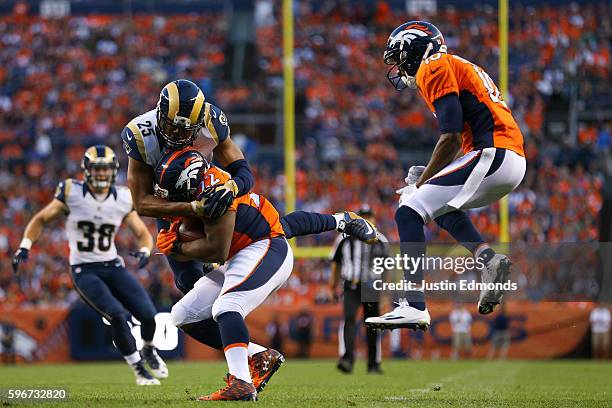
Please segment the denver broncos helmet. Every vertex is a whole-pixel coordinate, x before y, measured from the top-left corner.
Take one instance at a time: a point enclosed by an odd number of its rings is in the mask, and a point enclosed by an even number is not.
[[[81,161],[81,168],[85,175],[86,180],[93,188],[100,189],[111,187],[115,182],[119,165],[117,158],[114,152],[110,147],[101,144],[89,147],[86,151]],[[112,170],[109,177],[105,177],[98,175],[94,176],[91,171],[95,168],[107,168]]]
[[[193,147],[188,146],[180,150],[166,149],[163,154],[155,170],[155,177],[154,194],[159,197],[172,201],[179,201],[184,202],[194,200],[200,179],[204,173],[210,166],[209,162]]]
[[[447,51],[443,35],[435,25],[425,21],[409,21],[396,28],[389,36],[383,58],[386,65],[392,65],[387,74],[387,78],[397,90],[403,90],[408,86],[414,89],[416,85],[414,78],[422,61],[435,53]]]
[[[179,79],[169,83],[162,89],[157,106],[157,132],[165,141],[166,147],[175,150],[179,150],[186,146],[191,145],[197,136],[198,132],[203,125],[205,109],[204,105],[205,99],[202,90],[194,83],[185,79]]]

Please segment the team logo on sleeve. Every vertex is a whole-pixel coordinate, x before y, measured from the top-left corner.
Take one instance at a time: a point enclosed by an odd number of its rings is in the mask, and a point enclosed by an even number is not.
[[[227,126],[227,119],[225,115],[226,114],[221,113],[219,116],[219,121],[223,126]]]

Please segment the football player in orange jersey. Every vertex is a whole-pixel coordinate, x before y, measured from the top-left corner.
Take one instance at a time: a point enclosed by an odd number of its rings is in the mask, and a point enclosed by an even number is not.
[[[511,263],[505,255],[495,253],[484,241],[463,210],[485,206],[498,200],[516,188],[524,177],[526,166],[522,135],[498,89],[489,76],[482,68],[458,56],[449,54],[442,33],[433,24],[423,21],[411,21],[397,27],[389,37],[384,55],[384,63],[391,66],[386,76],[396,89],[417,89],[438,121],[440,136],[427,166],[412,166],[406,179],[407,186],[398,191],[401,195],[395,217],[401,241],[400,248],[404,257],[421,258],[426,252],[423,224],[434,220],[482,262],[481,279],[483,283],[496,284],[508,281]],[[404,272],[404,279],[413,285],[406,292],[406,296],[393,311],[381,316],[366,319],[366,324],[382,328],[410,327],[426,330],[431,323],[422,286],[423,270],[418,266]],[[489,314],[501,300],[504,292],[495,288],[480,291],[479,313]]]
[[[161,252],[170,256],[178,255],[202,262],[227,262],[222,268],[210,271],[196,282],[193,288],[171,309],[172,322],[201,343],[224,351],[228,365],[227,387],[201,398],[205,400],[253,400],[285,359],[279,352],[250,342],[244,318],[285,282],[293,268],[293,256],[286,237],[338,230],[366,241],[375,242],[377,238],[376,228],[366,220],[352,213],[325,214],[297,212],[282,217],[264,196],[252,192],[235,198],[226,213],[215,219],[203,218],[203,237],[189,242],[179,242],[177,233],[181,220],[173,222],[169,230],[161,230],[157,238],[157,245]],[[188,147],[184,149],[164,152],[156,169],[155,194],[168,200],[188,202],[214,193],[217,186],[225,184],[232,179],[230,174],[208,163],[196,149]]]

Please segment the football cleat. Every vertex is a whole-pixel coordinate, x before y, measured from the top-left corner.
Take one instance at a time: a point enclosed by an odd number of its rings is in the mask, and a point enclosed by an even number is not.
[[[367,369],[368,374],[376,374],[380,375],[384,374],[380,366],[380,364],[378,364],[368,367],[368,371]]]
[[[168,378],[168,371],[167,367],[165,363],[158,354],[155,347],[151,346],[144,346],[141,351],[141,356],[150,368],[151,372],[156,378],[163,379]]]
[[[136,379],[136,384],[141,386],[156,385],[160,385],[160,382],[149,373],[144,366],[142,359],[141,361],[131,365],[135,375]]]
[[[381,316],[367,318],[364,323],[369,327],[382,329],[410,328],[416,331],[417,329],[425,331],[428,329],[431,322],[431,319],[428,310],[420,310],[410,306],[406,300],[402,299],[394,310]]]
[[[348,236],[353,236],[369,244],[375,244],[378,240],[378,232],[375,226],[369,221],[361,217],[354,212],[344,211],[345,212],[333,214],[337,217],[340,216],[337,227],[337,231],[341,232]]]
[[[249,367],[252,380],[257,392],[260,393],[264,388],[269,380],[285,361],[284,356],[279,352],[273,349],[269,349],[255,354],[249,358]]]
[[[237,378],[235,376],[228,373],[224,379],[227,385],[221,389],[208,395],[200,396],[197,400],[204,401],[257,401],[257,392],[255,386],[252,384]]]
[[[493,257],[481,271],[481,283],[503,283],[509,280],[510,276],[511,261],[509,259],[506,255],[496,254]],[[478,305],[479,314],[490,314],[494,309],[502,300],[504,292],[503,290],[483,289],[480,294]]]
[[[346,374],[348,374],[352,373],[353,369],[353,362],[345,358],[340,358],[337,364],[337,369]]]

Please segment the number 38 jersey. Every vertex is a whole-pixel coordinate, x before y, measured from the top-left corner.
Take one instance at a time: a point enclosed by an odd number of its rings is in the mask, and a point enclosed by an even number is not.
[[[124,149],[127,155],[133,159],[143,162],[152,167],[156,168],[164,150],[164,141],[162,137],[156,134],[157,117],[156,110],[154,109],[133,119],[126,125],[121,134]],[[227,138],[230,134],[227,118],[221,109],[205,101],[204,123],[193,145],[208,161],[212,161],[212,150]]]
[[[89,189],[87,183],[72,179],[67,179],[59,183],[54,197],[62,202],[70,209],[66,222],[66,229],[70,251],[70,265],[87,263],[112,261],[118,257],[115,242],[115,235],[123,220],[133,209],[131,194],[128,188],[124,186],[113,186],[105,199],[97,200],[94,195]]]
[[[435,113],[434,102],[443,96],[453,93],[457,94],[461,104],[464,123],[462,134],[462,146],[464,153],[489,147],[509,149],[524,157],[523,142],[523,136],[508,107],[504,101],[497,87],[487,73],[480,67],[458,56],[445,53],[436,53],[422,62],[416,76],[416,83],[430,110]]]

